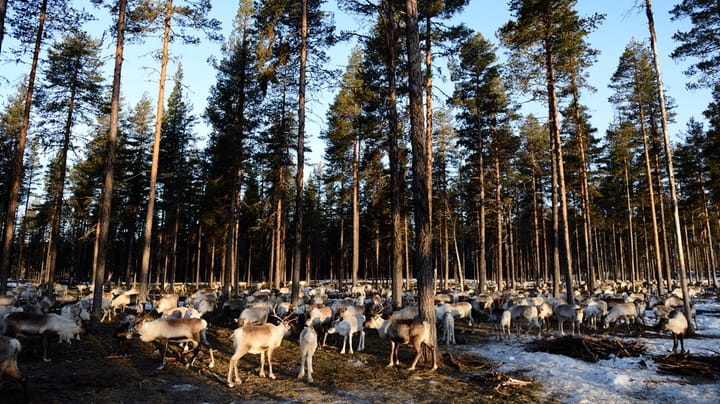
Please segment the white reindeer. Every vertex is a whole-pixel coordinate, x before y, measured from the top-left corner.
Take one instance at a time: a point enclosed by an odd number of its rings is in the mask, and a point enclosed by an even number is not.
[[[161,345],[162,351],[161,366],[157,369],[163,369],[166,362],[166,355],[169,342],[172,341],[178,343],[188,342],[193,344],[193,355],[190,361],[186,363],[186,367],[192,366],[199,352],[201,344],[208,348],[210,359],[209,368],[214,367],[214,359],[213,350],[206,337],[206,332],[208,324],[206,320],[197,318],[174,318],[165,317],[154,320],[148,321],[141,319],[135,323],[135,332],[140,335],[140,339],[144,342],[157,342]]]
[[[442,322],[443,334],[442,339],[446,345],[454,344],[456,343],[455,338],[455,330],[454,317],[452,313],[448,311],[443,315]]]
[[[343,311],[333,325],[327,332],[329,334],[337,333],[343,336],[343,345],[340,354],[345,354],[346,350],[346,344],[348,345],[350,354],[353,354],[352,339],[353,334],[360,333],[357,349],[360,352],[364,350],[365,332],[363,328],[363,324],[365,321],[365,316],[362,314],[352,314],[355,312]]]
[[[563,337],[564,335],[563,322],[568,321],[572,324],[571,333],[574,334],[577,326],[578,335],[580,332],[580,325],[581,325],[584,313],[583,309],[579,305],[559,304],[554,308],[554,312],[558,325],[558,329]]]
[[[314,382],[312,375],[313,371],[312,365],[313,361],[313,356],[317,348],[318,343],[317,338],[318,340],[317,334],[314,328],[310,326],[305,326],[299,337],[300,350],[301,354],[301,368],[297,378],[299,381],[304,377],[306,368],[307,368],[307,379],[310,384]]]
[[[48,333],[53,333],[59,335],[59,342],[65,341],[70,342],[71,337],[79,339],[79,334],[83,332],[82,326],[74,321],[53,313],[43,314],[39,314],[31,312],[14,312],[6,315],[3,324],[3,328],[0,333],[11,337],[19,334],[30,335],[43,335],[43,360],[48,363],[51,359],[47,355],[47,337]]]
[[[499,340],[501,339],[501,335],[507,335],[508,339],[510,337],[511,321],[511,312],[501,307],[491,307],[489,314],[490,321],[493,323],[496,334],[496,339]]]
[[[241,383],[238,371],[238,361],[247,353],[256,354],[260,354],[260,368],[259,377],[265,377],[264,367],[266,353],[267,357],[269,370],[269,378],[276,379],[272,369],[272,354],[275,349],[280,346],[284,337],[290,333],[290,325],[286,321],[282,321],[277,325],[267,323],[262,325],[244,324],[233,332],[231,338],[233,342],[234,352],[230,360],[229,365],[227,379],[228,386],[232,388],[237,384]]]

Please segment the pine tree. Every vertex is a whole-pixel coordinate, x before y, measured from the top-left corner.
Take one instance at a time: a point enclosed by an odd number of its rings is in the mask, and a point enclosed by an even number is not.
[[[359,208],[360,166],[363,137],[363,132],[360,128],[361,105],[363,101],[362,57],[358,48],[352,51],[339,91],[327,114],[328,120],[328,130],[321,135],[326,142],[325,160],[328,164],[327,173],[328,181],[338,188],[336,192],[338,198],[336,202],[341,222],[339,231],[344,232],[345,204],[351,200],[352,241],[351,268],[351,278],[354,285],[358,283],[360,256],[360,233]],[[344,254],[341,252],[341,273],[344,263]],[[342,244],[339,249],[345,249]]]
[[[691,27],[688,31],[678,31],[673,35],[673,39],[680,43],[670,55],[675,59],[684,60],[688,58],[693,58],[698,60],[684,73],[697,78],[697,82],[689,84],[689,87],[716,87],[720,81],[720,39],[717,34],[720,29],[720,10],[716,0],[682,0],[681,3],[675,5],[670,12],[672,22],[690,17]]]
[[[211,89],[211,93],[205,113],[213,127],[208,152],[212,159],[209,169],[210,181],[207,192],[213,198],[206,198],[208,204],[205,217],[227,215],[231,219],[226,232],[224,246],[229,250],[227,268],[238,268],[235,259],[240,255],[236,253],[241,235],[246,233],[247,229],[240,227],[241,196],[245,173],[252,158],[253,133],[260,123],[260,105],[262,101],[262,93],[256,75],[258,64],[254,50],[257,46],[257,32],[253,24],[255,9],[251,1],[243,1],[238,9],[233,33],[223,47],[224,57],[215,67],[217,71],[217,82]],[[231,285],[234,272],[227,271],[226,287]],[[226,201],[225,207],[221,202]]]
[[[512,71],[508,74],[519,81],[518,87],[543,96],[547,101],[549,121],[549,130],[553,153],[553,250],[555,274],[554,281],[554,294],[559,297],[560,257],[560,240],[559,215],[562,214],[562,238],[564,242],[564,271],[567,299],[569,303],[574,303],[573,288],[573,266],[567,193],[563,157],[563,148],[560,127],[557,87],[559,75],[567,62],[567,56],[581,38],[588,34],[585,28],[587,20],[580,17],[575,10],[576,0],[512,0],[509,4],[513,19],[504,25],[499,32],[502,43],[510,49]],[[543,83],[545,90],[532,86],[533,78]]]
[[[100,41],[92,39],[86,32],[77,31],[65,36],[62,41],[56,42],[48,52],[48,62],[44,70],[45,76],[36,101],[42,105],[47,121],[45,125],[49,133],[56,133],[60,135],[60,147],[55,162],[55,172],[53,177],[57,182],[49,188],[53,191],[49,196],[50,203],[53,207],[51,215],[51,225],[48,241],[48,246],[44,268],[45,272],[42,283],[51,289],[54,283],[57,263],[58,245],[64,193],[68,152],[71,146],[71,135],[75,123],[95,112],[101,103],[102,85],[100,49]]]
[[[484,227],[486,175],[485,156],[490,156],[494,178],[496,224],[498,246],[502,246],[502,207],[500,202],[502,198],[502,179],[500,171],[501,160],[506,164],[518,146],[517,139],[509,128],[511,111],[495,53],[495,47],[478,32],[466,40],[459,50],[459,60],[451,68],[452,77],[456,84],[452,102],[460,111],[458,117],[462,125],[459,131],[459,143],[468,151],[473,171],[478,179],[478,196],[481,209],[479,223],[483,228],[478,230],[480,235],[484,235]],[[503,290],[503,267],[502,248],[499,247],[496,262],[495,281]],[[484,248],[485,242],[482,236],[480,242],[480,279],[484,278],[485,257]]]

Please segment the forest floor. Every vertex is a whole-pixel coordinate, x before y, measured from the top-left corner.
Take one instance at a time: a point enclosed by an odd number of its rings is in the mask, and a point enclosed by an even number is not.
[[[387,368],[390,344],[379,339],[375,330],[368,331],[365,352],[341,356],[338,349],[331,347],[318,350],[314,357],[314,383],[296,380],[299,369],[299,347],[296,335],[285,339],[273,356],[275,380],[258,377],[259,355],[246,354],[239,362],[242,384],[230,389],[226,383],[229,358],[232,354],[231,328],[209,326],[208,338],[215,349],[215,368],[209,369],[207,351],[202,350],[194,366],[187,370],[179,360],[179,348],[168,353],[168,364],[159,371],[160,356],[154,345],[143,343],[138,338],[131,341],[128,356],[118,355],[112,325],[104,324],[99,330],[83,335],[81,341],[58,345],[56,336],[49,338],[48,354],[52,361],[45,363],[42,359],[42,339],[38,337],[20,337],[23,347],[18,359],[19,367],[27,377],[29,401],[33,403],[216,403],[251,402],[409,403],[451,402],[455,403],[492,402],[499,400],[510,403],[539,402],[539,385],[522,382],[522,374],[511,375],[498,372],[495,364],[478,357],[456,354],[442,345],[440,351],[440,368],[433,372],[422,360],[415,371],[407,371],[413,352],[405,347],[400,352],[401,367]],[[5,377],[0,383],[0,403],[24,402],[20,384]],[[457,331],[458,343],[479,344],[494,337],[486,323],[478,333]],[[338,346],[343,340],[338,338],[333,345]]]

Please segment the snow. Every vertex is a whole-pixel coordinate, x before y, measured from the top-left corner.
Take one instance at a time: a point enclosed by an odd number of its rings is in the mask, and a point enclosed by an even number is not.
[[[522,372],[524,378],[540,384],[543,396],[549,400],[557,400],[564,403],[664,403],[691,402],[695,404],[720,402],[720,382],[658,373],[652,355],[665,355],[672,347],[672,339],[669,334],[659,334],[655,337],[637,339],[648,347],[648,352],[641,357],[627,358],[614,358],[592,363],[564,356],[540,352],[527,352],[524,345],[531,340],[521,333],[521,337],[499,342],[493,340],[479,346],[458,346],[458,350],[477,354],[500,364],[499,370],[506,372]],[[720,355],[720,303],[714,299],[703,299],[696,304],[699,338],[686,338],[685,347],[695,355]],[[651,312],[647,311],[647,324],[656,324]]]

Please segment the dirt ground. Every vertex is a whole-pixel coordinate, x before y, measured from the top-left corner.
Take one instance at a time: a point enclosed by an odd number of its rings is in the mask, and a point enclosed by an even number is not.
[[[402,349],[400,355],[401,367],[386,368],[389,352],[389,343],[379,339],[375,330],[368,331],[365,352],[341,356],[338,349],[325,348],[314,355],[314,384],[296,380],[299,369],[299,348],[296,335],[284,340],[273,356],[275,379],[258,378],[259,356],[248,354],[239,361],[242,384],[230,389],[225,383],[232,346],[230,338],[233,329],[211,325],[207,336],[215,349],[215,367],[209,370],[207,352],[202,350],[193,368],[186,369],[179,360],[178,348],[169,353],[167,366],[159,371],[160,357],[154,346],[136,339],[131,341],[128,356],[116,354],[117,346],[112,335],[113,325],[103,325],[98,331],[83,335],[81,341],[58,345],[56,336],[49,337],[48,354],[53,361],[46,363],[42,361],[42,341],[40,337],[19,337],[24,347],[18,359],[20,369],[27,376],[29,400],[34,403],[205,403],[261,402],[404,403],[454,402],[459,403],[503,401],[513,403],[537,402],[537,385],[524,386],[514,383],[509,377],[522,379],[522,375],[507,375],[496,372],[493,364],[478,358],[461,358],[441,345],[440,356],[443,360],[438,370],[432,371],[421,361],[416,371],[407,371],[412,355],[411,349]],[[24,402],[20,383],[4,378],[0,383],[0,403]],[[490,330],[485,329],[475,334],[458,332],[458,337],[468,343],[481,344],[483,339],[493,338]],[[343,341],[338,338],[334,345],[338,346]]]

